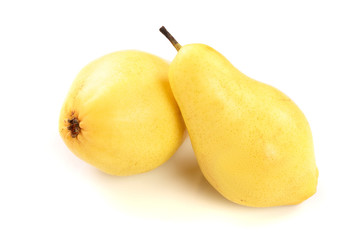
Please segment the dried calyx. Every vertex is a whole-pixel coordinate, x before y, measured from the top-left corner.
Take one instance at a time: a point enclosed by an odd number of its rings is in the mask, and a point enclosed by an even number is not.
[[[79,125],[79,120],[76,118],[71,118],[73,119],[68,119],[68,123],[71,124],[66,128],[71,131],[71,134],[72,138],[76,138],[79,133],[80,133],[81,129]]]

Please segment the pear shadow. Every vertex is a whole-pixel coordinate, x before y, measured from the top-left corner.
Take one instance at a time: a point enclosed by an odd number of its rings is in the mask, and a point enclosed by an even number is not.
[[[193,151],[191,143],[189,137],[187,137],[184,142],[179,152],[173,159],[173,175],[190,191],[199,197],[211,199],[211,201],[219,202],[225,205],[228,201],[219,194],[210,184],[206,179],[202,173],[197,161],[196,157]]]
[[[164,219],[183,219],[187,220],[202,219],[206,218],[209,214],[222,217],[237,222],[248,225],[253,225],[266,224],[271,222],[278,221],[293,215],[302,208],[299,206],[287,206],[264,208],[256,208],[239,205],[227,200],[210,185],[201,172],[191,145],[189,138],[187,137],[182,145],[174,155],[165,163],[159,167],[151,171],[137,175],[121,177],[108,175],[95,169],[91,172],[93,183],[96,187],[114,207],[131,215],[136,215],[151,219],[155,218]]]

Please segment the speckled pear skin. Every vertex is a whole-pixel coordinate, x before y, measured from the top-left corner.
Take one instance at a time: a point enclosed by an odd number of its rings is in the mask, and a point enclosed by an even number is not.
[[[291,99],[275,88],[251,79],[239,71],[222,55],[207,45],[201,44],[190,44],[182,47],[170,65],[169,78],[172,91],[179,106],[184,120],[189,133],[190,139],[202,172],[211,185],[226,198],[238,204],[255,207],[265,207],[298,204],[313,195],[316,191],[318,175],[318,171],[315,161],[312,134],[308,123],[304,115]]]

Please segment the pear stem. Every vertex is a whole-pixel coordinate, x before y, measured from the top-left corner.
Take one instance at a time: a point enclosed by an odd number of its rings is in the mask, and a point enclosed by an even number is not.
[[[178,51],[180,50],[181,46],[176,40],[167,30],[163,25],[159,30],[172,44],[176,49]]]

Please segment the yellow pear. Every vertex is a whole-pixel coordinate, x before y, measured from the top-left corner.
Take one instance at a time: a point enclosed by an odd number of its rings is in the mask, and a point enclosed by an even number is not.
[[[163,27],[159,30],[171,41],[178,51],[177,55],[170,65],[169,74],[170,85],[188,130],[192,145],[202,172],[211,185],[226,198],[238,204],[256,207],[264,207],[297,204],[310,197],[316,192],[318,172],[315,162],[312,134],[308,123],[304,115],[291,99],[275,88],[249,78],[234,67],[226,58],[209,46],[202,44],[192,44],[181,46]]]
[[[168,73],[169,63],[159,57],[140,51],[129,50],[116,52],[106,55],[90,63],[78,74],[71,87],[61,111],[59,123],[60,135],[68,147],[75,155],[106,173],[114,175],[130,175],[144,172],[154,169],[170,158],[183,141],[185,128],[180,112],[171,92],[168,80]]]

